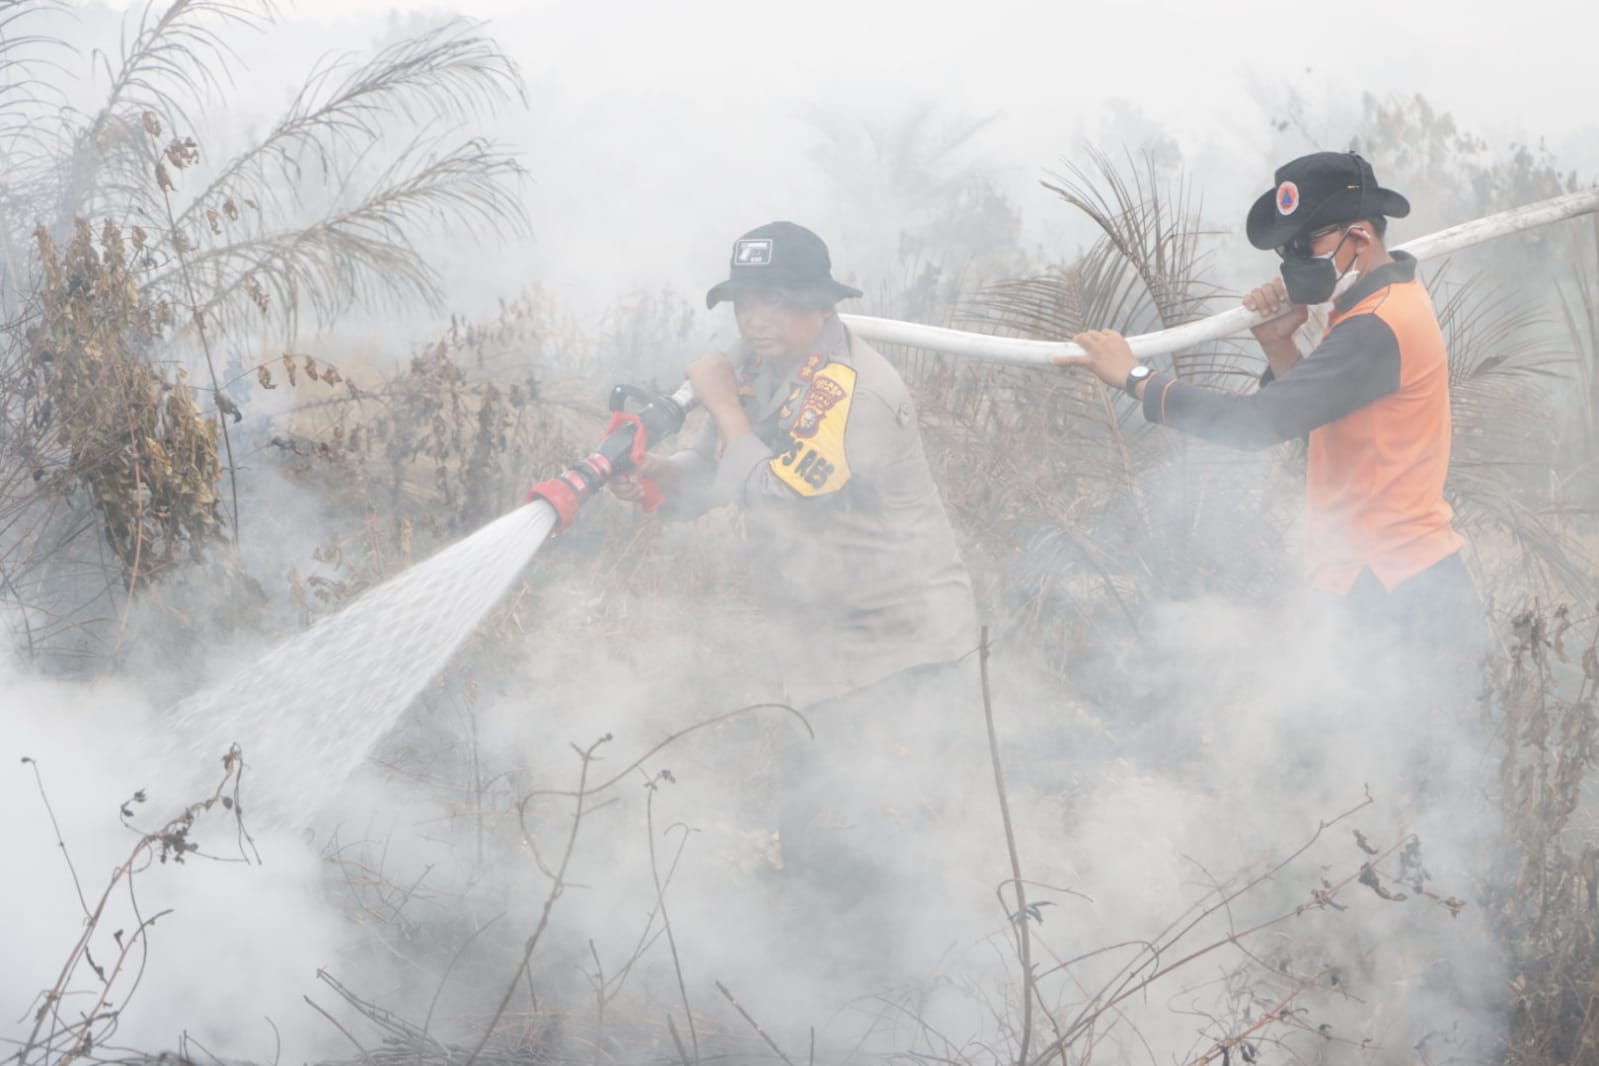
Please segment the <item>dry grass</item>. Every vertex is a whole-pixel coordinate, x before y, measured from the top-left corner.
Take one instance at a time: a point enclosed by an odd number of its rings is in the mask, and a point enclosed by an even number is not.
[[[1550,613],[1528,611],[1514,620],[1515,641],[1501,691],[1505,745],[1499,770],[1506,837],[1516,861],[1497,889],[1499,927],[1517,965],[1510,983],[1510,1031],[1507,1035],[1507,1061],[1517,1066],[1599,1062],[1599,843],[1593,835],[1590,771],[1599,752],[1599,723],[1593,699],[1599,690],[1599,636],[1574,644],[1587,626],[1573,626],[1566,608]]]
[[[0,194],[0,585],[21,608],[29,655],[60,670],[91,671],[122,650],[129,588],[158,575],[182,553],[222,564],[215,583],[237,585],[242,577],[213,546],[240,535],[238,472],[230,427],[240,416],[236,391],[221,382],[215,355],[223,341],[296,333],[302,314],[329,323],[354,303],[440,306],[441,278],[414,241],[439,224],[487,236],[524,232],[520,167],[507,151],[471,133],[473,119],[524,100],[518,69],[492,41],[457,21],[390,45],[362,64],[343,60],[317,67],[285,114],[256,142],[233,158],[211,161],[196,137],[200,111],[228,100],[225,72],[236,62],[231,41],[272,21],[272,3],[184,0],[142,6],[114,54],[79,55],[58,28],[71,10],[47,0],[0,3],[0,134],[13,149]],[[86,86],[101,95],[86,111],[62,103]]]
[[[156,237],[79,224],[64,256],[45,233],[24,271],[14,241],[5,246],[7,276],[35,279],[0,352],[0,481],[6,510],[0,564],[8,592],[49,623],[26,634],[34,653],[80,624],[84,574],[127,594],[218,540],[225,467],[216,447],[222,417],[255,415],[252,393],[293,392],[297,402],[269,433],[279,471],[320,507],[330,533],[316,574],[289,579],[306,618],[323,613],[519,502],[528,483],[581,455],[603,423],[600,399],[614,376],[662,376],[658,353],[682,346],[689,318],[669,293],[625,299],[593,336],[535,289],[508,303],[491,323],[453,321],[389,374],[298,350],[271,353],[236,380],[195,390],[168,368],[157,343],[171,318],[221,330],[269,314],[290,330],[301,312],[327,317],[359,296],[430,295],[435,282],[405,236],[418,213],[444,207],[491,228],[520,219],[503,197],[508,163],[484,144],[396,161],[370,196],[324,219],[281,227],[245,215],[288,161],[375,142],[399,95],[414,92],[437,119],[459,118],[514,79],[496,50],[456,30],[396,48],[356,71],[320,74],[262,145],[221,168],[185,202],[171,203],[173,179],[155,137],[182,121],[179,86],[140,97],[140,77],[170,49],[211,49],[212,38],[187,36],[181,4],[136,37],[124,80],[93,125],[126,152],[106,161],[71,154],[61,189],[81,190],[75,206],[102,209],[115,194],[162,206],[169,227]],[[1267,601],[1294,567],[1282,546],[1298,499],[1296,448],[1244,459],[1146,427],[1127,400],[1081,375],[962,366],[926,353],[891,352],[916,394],[931,455],[981,591],[982,609],[1008,645],[1031,655],[1074,695],[1120,697],[1117,679],[1087,672],[1105,648],[1137,636],[1152,606],[1205,591]],[[1560,472],[1592,470],[1593,416],[1556,435],[1540,417],[1543,384],[1574,372],[1550,356],[1538,322],[1465,287],[1439,302],[1454,347],[1458,458],[1451,490],[1479,544],[1473,566],[1517,627],[1495,704],[1503,729],[1505,831],[1521,862],[1498,887],[1500,936],[1517,963],[1508,1056],[1519,1066],[1599,1061],[1596,991],[1599,843],[1582,819],[1594,742],[1595,649],[1565,650],[1578,608],[1524,612],[1527,602],[1591,604],[1591,497],[1581,477],[1532,477],[1564,451]],[[941,270],[934,255],[908,263],[906,276],[866,283],[887,310],[1018,334],[1059,337],[1091,324],[1133,330],[1181,322],[1211,310],[1218,295],[1202,284],[1206,233],[1186,192],[1149,165],[1123,168],[1102,157],[1051,187],[1103,235],[1080,260],[1046,264],[1022,279]],[[540,561],[434,695],[462,696],[528,630],[534,579],[588,590],[580,607],[542,587],[540,625],[622,648],[687,620],[673,601],[716,597],[725,613],[743,610],[729,557],[737,519],[715,515],[682,536],[601,500]],[[1105,1013],[1184,963],[1239,944],[1245,934],[1189,945],[1186,914],[1109,985],[1044,1002],[1031,975],[1001,1012],[1012,1046],[943,1048],[948,1062],[1070,1061],[1091,1058]],[[1238,1018],[1213,1019],[1198,1061],[1250,1057],[1293,1022],[1293,986],[1272,997],[1240,985]],[[1177,356],[1172,371],[1211,384],[1246,388],[1259,361],[1236,345]],[[457,813],[505,832],[524,812],[508,783],[473,780],[456,794]],[[431,1041],[427,1028],[378,1017],[400,1048],[393,1061],[483,1055]],[[1592,293],[1581,288],[1564,305],[1573,338],[1588,345],[1583,394],[1592,398]],[[1364,863],[1273,921],[1335,906],[1337,894],[1379,880]],[[598,974],[600,1029],[608,978]],[[1200,908],[1233,902],[1235,887]]]

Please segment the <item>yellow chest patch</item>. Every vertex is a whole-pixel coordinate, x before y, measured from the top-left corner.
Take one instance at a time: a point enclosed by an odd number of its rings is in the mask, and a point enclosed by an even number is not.
[[[787,430],[786,446],[768,462],[775,475],[801,495],[811,497],[838,491],[848,482],[850,474],[845,445],[846,432],[856,379],[855,369],[837,363],[830,363],[814,372],[802,404]]]

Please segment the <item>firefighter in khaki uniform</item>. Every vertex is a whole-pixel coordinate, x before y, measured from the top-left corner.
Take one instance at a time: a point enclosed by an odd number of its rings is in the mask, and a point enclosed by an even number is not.
[[[791,703],[805,713],[817,735],[786,753],[781,788],[781,850],[785,869],[818,922],[863,952],[876,954],[893,918],[889,897],[929,890],[913,879],[937,863],[935,835],[916,831],[925,810],[944,801],[951,748],[972,750],[982,731],[955,745],[953,729],[980,723],[968,676],[978,636],[973,588],[924,452],[915,410],[904,382],[884,357],[851,335],[832,309],[840,299],[861,293],[832,279],[828,249],[816,234],[788,221],[754,229],[734,243],[729,278],[708,291],[707,306],[731,299],[742,342],[730,355],[710,351],[685,371],[712,422],[695,446],[670,456],[650,456],[638,474],[659,484],[675,513],[690,516],[729,503],[744,512],[754,597],[761,608]],[[643,495],[636,479],[618,479],[617,495],[636,501]]]
[[[1244,305],[1268,315],[1291,303],[1292,311],[1253,329],[1270,363],[1257,392],[1242,395],[1181,382],[1137,364],[1124,338],[1112,331],[1090,331],[1077,337],[1101,380],[1141,398],[1145,418],[1228,446],[1253,449],[1308,435],[1306,562],[1311,588],[1344,600],[1367,629],[1384,628],[1413,652],[1471,656],[1482,611],[1459,553],[1463,543],[1443,494],[1450,456],[1451,426],[1446,345],[1428,293],[1416,276],[1416,260],[1383,247],[1387,218],[1409,214],[1406,198],[1379,186],[1369,163],[1354,153],[1320,152],[1293,160],[1276,171],[1277,186],[1257,199],[1247,218],[1248,237],[1257,248],[1279,251],[1282,278],[1249,293]],[[1322,343],[1302,357],[1293,338],[1308,317],[1308,306],[1332,300],[1339,281],[1353,270],[1359,277],[1336,299]]]

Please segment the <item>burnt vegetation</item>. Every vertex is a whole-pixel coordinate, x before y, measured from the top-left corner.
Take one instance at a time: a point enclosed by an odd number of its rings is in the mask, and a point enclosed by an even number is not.
[[[60,28],[73,13],[43,0],[0,3],[0,355],[0,584],[18,653],[41,668],[83,677],[113,671],[128,648],[210,628],[270,628],[269,600],[288,598],[306,623],[516,504],[533,475],[558,468],[592,440],[613,378],[671,380],[658,353],[682,348],[693,326],[691,305],[670,291],[627,296],[593,329],[536,286],[508,295],[490,322],[448,316],[443,280],[418,248],[431,227],[482,240],[525,230],[520,166],[508,149],[472,132],[475,120],[526,101],[515,64],[474,26],[454,23],[310,71],[303,90],[255,144],[212,159],[200,113],[228,94],[229,39],[271,19],[269,5],[186,0],[144,8],[114,55],[77,55]],[[1303,848],[1267,870],[1218,879],[1200,902],[1123,951],[1101,984],[1075,978],[1097,944],[1051,945],[1049,922],[1070,891],[1029,885],[1014,845],[995,938],[1018,976],[1001,1002],[969,990],[998,1021],[998,1042],[977,1047],[941,1033],[906,999],[879,1006],[906,1032],[907,1061],[1073,1063],[1089,1059],[1120,1008],[1179,971],[1228,960],[1227,1013],[1204,1019],[1191,1062],[1282,1061],[1340,1041],[1311,1001],[1345,995],[1339,970],[1272,956],[1265,934],[1312,912],[1336,921],[1358,891],[1400,906],[1486,910],[1510,960],[1501,1060],[1523,1066],[1599,1062],[1599,845],[1591,826],[1596,691],[1594,471],[1599,462],[1599,220],[1530,237],[1528,290],[1512,290],[1471,259],[1426,267],[1451,346],[1456,456],[1450,488],[1500,640],[1479,708],[1494,725],[1503,864],[1483,891],[1426,884],[1414,838],[1355,841],[1336,870],[1300,862]],[[927,441],[998,643],[1077,698],[1111,703],[1149,697],[1099,665],[1144,632],[1157,605],[1209,592],[1265,604],[1290,577],[1301,447],[1240,456],[1146,426],[1127,398],[1086,376],[965,364],[927,352],[889,351],[915,392]],[[561,792],[483,773],[473,717],[481,669],[532,629],[528,598],[596,588],[562,621],[607,634],[646,634],[670,622],[673,593],[737,587],[723,566],[737,530],[714,518],[683,536],[601,501],[549,551],[425,703],[453,732],[427,751],[402,738],[382,754],[391,773],[446,788],[482,856],[509,845],[541,892],[537,927],[516,945],[514,973],[441,1037],[432,1012],[404,1019],[323,973],[324,986],[367,1025],[351,1063],[510,1064],[647,1054],[686,1065],[728,1054],[798,1063],[806,1049],[784,1045],[723,986],[723,1001],[689,1001],[666,904],[689,831],[648,824],[654,902],[630,955],[608,960],[589,940],[588,993],[557,1010],[539,1000],[540,937],[560,916],[569,859],[593,806],[626,787],[654,796],[675,782],[655,753],[595,784],[596,745],[576,752],[576,784]],[[1020,336],[1058,338],[1092,326],[1141,333],[1201,318],[1235,297],[1209,284],[1218,234],[1167,152],[1085,155],[1045,183],[1092,236],[1078,256],[1017,252],[1018,212],[967,159],[984,122],[939,127],[926,109],[893,126],[855,127],[820,154],[868,160],[876,204],[915,205],[867,278],[865,312]],[[1398,184],[1458,190],[1466,214],[1569,189],[1574,179],[1527,149],[1500,159],[1421,101],[1369,101],[1363,151]],[[86,925],[54,986],[42,992],[18,1066],[137,1059],[109,1045],[144,952],[159,950],[158,913],[133,930],[103,930],[86,902]],[[330,842],[325,856],[352,915],[397,943],[430,937],[434,1005],[460,966],[482,965],[484,921],[418,919],[428,886],[395,884],[371,842]],[[266,468],[316,504],[331,531],[315,574],[248,574],[236,548],[254,534],[246,500]],[[422,301],[449,324],[384,365],[301,348],[304,331],[350,310]],[[233,754],[218,790],[168,824],[142,831],[105,891],[123,890],[149,862],[192,862],[191,830],[206,819],[231,818],[248,859]],[[1205,384],[1248,389],[1261,365],[1250,345],[1231,341],[1180,354],[1162,369]],[[630,1016],[620,993],[641,957],[653,952],[677,969],[669,1006]],[[1211,934],[1244,895],[1281,891],[1287,902],[1260,922]],[[102,102],[90,112],[62,106],[82,70]],[[94,1009],[64,1011],[63,996],[79,985],[99,990]],[[1358,805],[1314,831],[1350,835]]]

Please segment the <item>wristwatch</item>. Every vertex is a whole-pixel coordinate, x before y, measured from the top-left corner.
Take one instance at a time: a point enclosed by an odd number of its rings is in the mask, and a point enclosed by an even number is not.
[[[1136,386],[1140,383],[1146,381],[1155,372],[1147,365],[1136,365],[1129,372],[1123,387],[1127,393],[1136,397]]]

